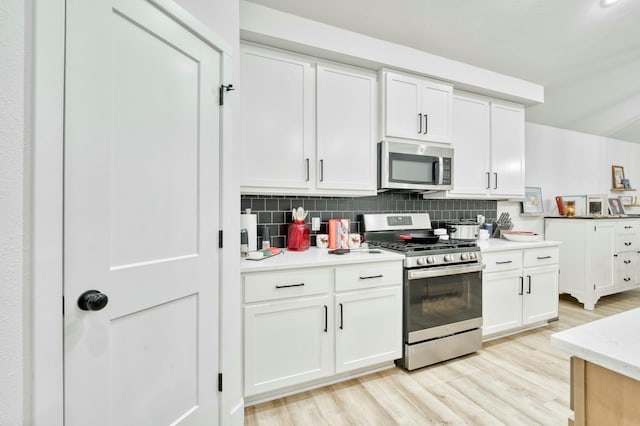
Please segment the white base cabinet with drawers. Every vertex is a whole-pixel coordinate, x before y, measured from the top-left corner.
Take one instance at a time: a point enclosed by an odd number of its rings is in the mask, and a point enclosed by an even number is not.
[[[243,274],[244,294],[244,338],[245,398],[249,402],[272,399],[302,388],[306,385],[319,385],[321,379],[331,382],[343,375],[388,363],[402,356],[402,266],[400,261],[385,262],[318,268],[304,268]]]
[[[560,292],[570,294],[584,304],[584,309],[593,310],[600,297],[640,287],[640,270],[638,254],[640,247],[640,220],[634,219],[558,219],[546,218],[545,223],[545,235],[549,238],[563,241],[561,248],[561,260]]]
[[[483,337],[493,337],[544,323],[558,316],[558,295],[559,251],[557,246],[519,250],[511,250],[483,253],[485,268],[483,275]]]

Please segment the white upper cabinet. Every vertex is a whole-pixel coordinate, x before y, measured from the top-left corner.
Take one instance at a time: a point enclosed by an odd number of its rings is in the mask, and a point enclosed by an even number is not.
[[[453,190],[435,195],[436,197],[465,198],[487,198],[492,199],[524,197],[524,127],[525,119],[523,106],[456,91],[453,98],[453,126],[454,166]]]
[[[330,65],[319,65],[317,67],[317,166],[316,180],[317,188],[329,190],[351,190],[376,191],[376,104],[376,74]]]
[[[375,168],[376,164],[376,73],[355,68],[326,63],[317,63],[315,59],[243,43],[241,47],[240,111],[242,164],[241,181],[241,192],[254,194],[263,193],[297,195],[375,195],[377,187]]]
[[[308,190],[313,186],[314,164],[314,89],[315,71],[310,63],[295,56],[251,46],[242,46],[240,62],[240,79],[241,161],[241,182],[242,186],[262,188],[269,187],[286,189],[291,191]]]
[[[384,84],[382,89],[383,103],[382,101],[381,135],[386,139],[398,138],[447,143],[451,142],[452,120],[452,86],[447,84],[423,78],[382,70]]]

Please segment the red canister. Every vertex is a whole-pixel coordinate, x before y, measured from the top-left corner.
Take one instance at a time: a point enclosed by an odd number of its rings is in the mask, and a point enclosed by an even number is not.
[[[310,243],[310,229],[308,225],[302,220],[294,220],[288,227],[288,243],[287,248],[292,251],[303,251],[309,249]]]

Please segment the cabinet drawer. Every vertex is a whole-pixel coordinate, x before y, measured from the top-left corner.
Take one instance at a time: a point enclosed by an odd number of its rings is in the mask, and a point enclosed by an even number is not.
[[[640,238],[636,235],[617,235],[615,239],[615,251],[619,253],[619,252],[630,251],[640,251]]]
[[[619,220],[616,225],[616,234],[621,235],[638,234],[640,231],[640,222],[633,220],[628,220]]]
[[[483,263],[486,265],[485,272],[490,272],[503,271],[522,268],[522,251],[505,251],[503,252],[497,252],[482,254],[483,258]]]
[[[559,263],[559,247],[548,247],[546,248],[532,249],[524,251],[524,267],[531,267],[542,266],[550,264],[555,264]]]
[[[372,263],[368,263],[351,266],[339,267],[336,268],[335,282],[336,291],[343,291],[391,285],[400,285],[402,282],[402,267],[401,262],[395,262]]]
[[[327,268],[321,269],[299,269],[288,271],[265,272],[244,275],[244,302],[247,303],[303,296],[326,293],[330,291],[331,275],[333,268]]]

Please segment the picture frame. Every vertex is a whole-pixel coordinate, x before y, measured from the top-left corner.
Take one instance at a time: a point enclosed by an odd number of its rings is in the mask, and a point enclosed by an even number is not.
[[[624,209],[623,204],[619,197],[615,197],[617,198],[609,198],[608,201],[609,207],[609,211],[611,215],[624,215],[625,213]]]
[[[537,187],[525,187],[525,197],[522,203],[522,213],[529,214],[541,214],[544,212],[542,195],[541,188]]]
[[[608,214],[608,194],[587,194],[587,215],[592,216],[602,216]]]
[[[631,196],[620,196],[617,198],[619,198],[623,206],[631,206],[633,203],[633,197]]]
[[[623,180],[625,179],[624,172],[624,167],[622,166],[616,165],[612,165],[612,180],[613,184],[612,188],[615,189],[624,189],[624,184]]]

